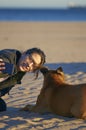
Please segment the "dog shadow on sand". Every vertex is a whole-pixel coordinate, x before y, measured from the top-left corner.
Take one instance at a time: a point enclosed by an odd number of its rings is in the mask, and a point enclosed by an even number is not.
[[[13,129],[18,130],[22,129],[20,130],[26,130],[35,128],[33,129],[36,130],[34,129],[46,130],[60,130],[58,129],[76,130],[80,129],[81,130],[83,129],[84,130],[86,129],[86,121],[77,119],[76,118],[72,118],[64,117],[56,115],[50,113],[46,113],[42,115],[37,113],[27,112],[22,112],[18,110],[20,109],[16,108],[9,107],[8,110],[9,111],[4,112],[3,111],[0,115],[1,118],[2,116],[2,121],[0,117],[0,122],[2,125],[3,123],[1,130]],[[5,117],[3,121],[3,116],[7,117],[6,118]]]

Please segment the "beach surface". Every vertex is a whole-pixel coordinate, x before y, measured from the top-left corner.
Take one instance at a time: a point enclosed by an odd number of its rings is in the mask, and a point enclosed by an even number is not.
[[[45,66],[47,66],[50,68],[55,69],[59,67],[60,66],[62,66],[66,77],[66,82],[74,84],[85,83],[86,83],[86,22],[0,22],[0,49],[10,48],[17,49],[23,51],[30,48],[34,47],[38,47],[44,51],[46,55],[46,62]],[[43,115],[36,113],[35,113],[20,111],[21,108],[28,104],[35,104],[43,84],[43,77],[41,73],[40,72],[38,77],[35,81],[34,78],[34,74],[30,73],[27,73],[22,80],[22,84],[20,85],[16,85],[10,92],[8,96],[8,94],[3,97],[7,104],[7,111],[5,112],[1,112],[0,115],[0,130],[86,130],[86,121],[81,119],[71,118],[64,117],[52,114],[47,113]]]

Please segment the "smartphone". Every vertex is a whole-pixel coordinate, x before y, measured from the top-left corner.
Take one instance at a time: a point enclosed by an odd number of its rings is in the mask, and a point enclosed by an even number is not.
[[[10,63],[6,62],[5,63],[5,68],[6,66],[5,70],[2,70],[2,73],[6,73],[10,75],[12,75],[14,71],[14,65]]]

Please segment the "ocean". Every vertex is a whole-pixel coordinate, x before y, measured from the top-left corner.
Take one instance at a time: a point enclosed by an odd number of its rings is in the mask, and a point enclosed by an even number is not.
[[[84,9],[80,8],[76,9],[69,9],[71,8],[65,9],[8,9],[4,8],[6,9],[0,9],[0,21],[86,21],[86,8]]]

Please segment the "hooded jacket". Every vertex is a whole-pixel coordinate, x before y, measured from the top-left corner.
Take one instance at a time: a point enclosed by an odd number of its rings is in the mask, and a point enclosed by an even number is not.
[[[19,84],[21,81],[21,80],[23,77],[25,73],[26,72],[18,72],[17,69],[17,64],[20,58],[22,53],[18,50],[14,49],[4,49],[0,51],[0,58],[3,59],[4,62],[12,63],[14,66],[14,70],[12,75],[10,77],[9,74],[0,73],[0,78],[3,78],[8,76],[8,79],[7,79],[0,83],[0,88],[1,86],[0,91],[0,97],[5,95],[6,93],[10,93],[8,92],[12,89],[11,88],[15,86],[15,84]]]

